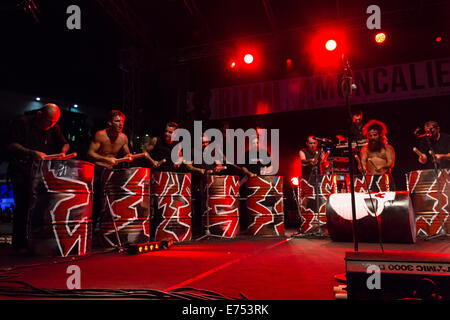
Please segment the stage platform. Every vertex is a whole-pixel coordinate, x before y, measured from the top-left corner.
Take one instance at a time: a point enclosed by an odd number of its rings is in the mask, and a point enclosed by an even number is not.
[[[336,275],[345,273],[345,253],[354,250],[354,244],[333,242],[329,239],[323,239],[291,237],[296,230],[286,230],[286,237],[268,238],[254,238],[243,236],[231,240],[215,239],[207,239],[176,244],[167,250],[158,251],[137,255],[129,255],[124,252],[94,252],[86,256],[63,258],[51,258],[24,256],[13,253],[8,244],[2,244],[0,248],[0,280],[17,281],[28,284],[36,288],[67,289],[67,281],[70,276],[68,266],[77,265],[81,273],[80,282],[81,289],[149,289],[167,292],[179,288],[193,288],[212,291],[233,298],[245,297],[250,300],[336,300],[333,288],[340,284],[335,280]],[[384,244],[385,252],[429,253],[450,254],[450,239],[419,240],[414,244]],[[359,243],[359,251],[382,252],[378,243]],[[37,299],[32,297],[16,296],[5,296],[3,291],[0,299]],[[18,283],[2,283],[2,286],[10,286],[21,287]]]

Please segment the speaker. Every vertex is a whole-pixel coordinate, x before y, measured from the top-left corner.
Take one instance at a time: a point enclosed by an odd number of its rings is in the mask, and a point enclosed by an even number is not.
[[[355,193],[356,228],[358,241],[365,242],[377,242],[380,230],[381,241],[388,243],[415,243],[416,239],[414,216],[414,212],[408,191],[398,191],[396,192],[378,192],[370,194],[366,193]],[[353,222],[350,193],[335,193],[330,195],[326,206],[327,224],[328,231],[330,236],[333,241],[341,242],[349,242],[353,241]]]
[[[386,252],[382,253],[376,252],[367,251],[363,252],[346,252],[345,258],[346,268],[347,296],[348,300],[450,300],[450,255],[446,254],[407,252]]]

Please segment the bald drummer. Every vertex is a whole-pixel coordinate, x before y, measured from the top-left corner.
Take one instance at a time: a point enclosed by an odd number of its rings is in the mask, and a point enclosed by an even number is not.
[[[28,200],[28,194],[31,183],[31,163],[35,160],[43,160],[48,154],[61,154],[61,156],[65,156],[69,149],[69,145],[67,141],[64,137],[58,124],[61,113],[59,107],[55,104],[50,103],[45,105],[34,114],[25,115],[15,120],[11,128],[8,144],[6,149],[10,159],[8,170],[8,175],[11,180],[13,188],[14,200],[16,206],[13,223],[13,249],[22,253],[27,252],[26,228],[27,224]]]

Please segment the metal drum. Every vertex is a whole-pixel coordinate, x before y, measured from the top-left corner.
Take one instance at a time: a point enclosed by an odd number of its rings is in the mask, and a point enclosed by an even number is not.
[[[370,198],[368,193],[355,193],[355,201],[357,225],[356,225],[358,241],[365,242],[378,242],[378,231],[377,216],[381,235],[381,241],[388,243],[415,243],[416,239],[414,217],[414,213],[411,200],[407,191],[400,191],[396,192],[388,192],[372,193]],[[339,193],[330,195],[326,210],[328,231],[330,236],[333,241],[351,242],[353,239],[351,197],[351,193]]]
[[[225,176],[209,175],[207,182],[207,207],[206,207],[202,217],[204,228],[212,235],[227,238],[235,238],[240,231],[239,216],[239,196],[240,180],[238,176],[224,175]]]
[[[416,227],[417,236],[421,236],[425,237],[437,234],[441,231],[441,220],[439,210],[437,187],[436,178],[434,170],[430,169],[428,170],[421,170],[409,172],[406,176],[407,180],[407,185],[413,205],[415,211]],[[444,221],[444,228],[448,231],[450,227],[449,211],[450,187],[450,169],[444,169],[439,171],[439,181],[441,194],[440,195],[442,211],[442,217]]]
[[[121,245],[137,244],[150,241],[150,218],[149,197],[150,169],[138,167],[124,169],[105,169],[102,175],[102,198],[104,210],[100,213],[99,224],[100,235],[98,244],[102,247],[112,247],[119,244],[118,237]]]
[[[94,171],[94,164],[77,160],[45,160],[34,162],[32,166],[32,174],[31,193],[27,231],[28,244],[31,251],[35,254],[39,255],[64,257],[72,255],[83,255],[91,252],[92,240],[92,190]]]
[[[300,181],[300,190],[299,199],[301,215],[301,226],[300,228],[303,233],[317,232],[319,225],[323,227],[326,223],[326,205],[328,197],[331,193],[337,193],[336,175],[319,175],[317,181],[317,189],[315,181],[309,182],[302,178]],[[316,195],[316,190],[317,192],[317,198]]]
[[[179,242],[191,240],[192,236],[191,225],[192,225],[191,216],[191,173],[161,172],[153,172],[151,176],[151,204],[152,216],[150,224],[151,226],[151,239],[155,241],[172,240]]]
[[[283,178],[280,176],[258,176],[254,177],[249,177],[247,184],[247,196],[248,222],[247,231],[249,235],[256,236],[279,236],[284,235],[284,220],[283,197]]]
[[[364,176],[360,175],[356,175],[354,178],[354,186],[355,192],[367,192],[367,185],[368,185],[371,192],[390,192],[390,180],[388,174],[384,174],[382,175],[366,175],[366,179],[365,181]],[[350,192],[350,186],[348,186],[348,192]],[[350,185],[350,180],[348,180],[348,184]],[[367,180],[367,184],[366,183]]]

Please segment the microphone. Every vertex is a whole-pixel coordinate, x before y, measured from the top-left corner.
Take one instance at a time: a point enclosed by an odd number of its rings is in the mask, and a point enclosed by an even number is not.
[[[333,141],[329,139],[325,138],[313,137],[314,140],[319,141],[325,143],[333,144]]]

